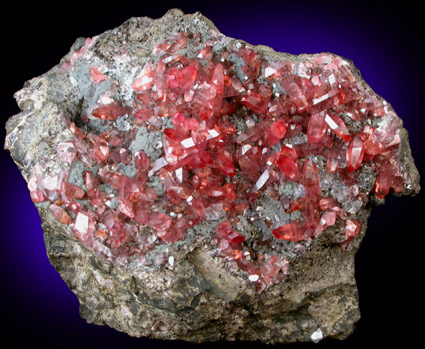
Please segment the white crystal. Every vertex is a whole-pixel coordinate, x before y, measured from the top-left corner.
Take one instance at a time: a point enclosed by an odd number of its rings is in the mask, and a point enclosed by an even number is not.
[[[163,167],[167,165],[168,165],[168,163],[164,157],[161,157],[154,161],[152,168],[149,172],[148,175],[151,176],[158,170]]]
[[[321,340],[323,339],[323,334],[320,328],[319,328],[314,332],[313,332],[311,336],[311,340],[315,343],[317,343]]]
[[[182,144],[184,148],[189,148],[195,146],[195,142],[194,142],[192,137],[185,139],[180,143]]]
[[[294,183],[293,192],[293,199],[295,200],[301,197],[305,197],[306,193],[305,188],[302,184]]]
[[[43,180],[43,185],[45,189],[50,190],[55,190],[58,183],[58,178],[55,174],[55,176],[46,176]]]
[[[325,122],[329,125],[330,128],[334,130],[338,128],[338,126],[329,115],[330,114],[326,114],[325,118]]]
[[[359,211],[363,204],[364,203],[360,200],[352,200],[345,202],[344,202],[342,206],[342,207],[346,212],[351,214],[355,214]]]
[[[220,219],[225,216],[225,210],[224,212],[222,203],[217,203],[219,204],[213,204],[205,209],[205,217],[207,221],[216,220]]]
[[[243,156],[246,152],[248,152],[252,147],[252,146],[248,144],[243,145],[241,148],[241,152]]]
[[[86,215],[79,212],[76,217],[74,225],[74,229],[84,235],[87,234],[88,230],[89,219]]]
[[[175,172],[176,177],[179,183],[182,183],[183,179],[183,170],[181,166],[180,168],[176,169]]]
[[[171,266],[175,265],[174,264],[175,259],[173,258],[175,257],[171,256],[168,258],[168,262],[170,265]]]
[[[315,105],[327,99],[328,97],[329,99],[329,94],[324,94],[324,95],[318,98],[312,100],[312,104]]]
[[[266,67],[264,71],[264,75],[266,78],[272,75],[276,72],[276,69],[270,66],[268,67]]]
[[[255,191],[257,191],[263,187],[267,181],[270,175],[269,176],[269,171],[266,169],[259,178],[256,183],[253,189]]]
[[[208,135],[209,133],[208,139],[211,139],[216,137],[220,135],[219,134],[215,129],[212,129],[208,130]]]
[[[28,182],[28,189],[31,191],[35,191],[37,188],[37,181],[38,181],[36,176],[34,175],[33,175]]]

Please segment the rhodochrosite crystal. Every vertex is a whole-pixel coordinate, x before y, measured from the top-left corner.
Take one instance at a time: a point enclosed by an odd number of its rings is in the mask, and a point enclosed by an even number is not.
[[[135,336],[201,341],[242,339],[268,342],[315,341],[327,336],[345,338],[359,317],[352,259],[365,232],[369,211],[389,194],[416,194],[419,190],[419,177],[411,157],[406,132],[392,107],[368,87],[350,61],[329,53],[293,56],[225,37],[201,14],[187,15],[172,9],[162,19],[132,18],[120,27],[92,38],[77,40],[70,53],[52,71],[32,80],[15,95],[22,112],[9,120],[6,145],[27,181],[30,194],[42,217],[49,259],[81,301],[81,314],[90,322],[108,325]]]

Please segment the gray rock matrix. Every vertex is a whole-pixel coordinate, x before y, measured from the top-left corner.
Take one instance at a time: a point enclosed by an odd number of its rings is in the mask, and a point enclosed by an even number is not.
[[[371,196],[360,208],[353,208],[359,221],[363,222],[362,233],[352,241],[350,249],[342,251],[333,239],[339,228],[335,225],[309,244],[298,244],[297,248],[306,250],[291,260],[289,274],[285,281],[269,286],[262,294],[257,292],[242,270],[229,267],[224,259],[214,256],[208,239],[195,240],[188,233],[187,241],[160,246],[156,253],[174,257],[160,268],[153,263],[142,267],[130,264],[126,266],[108,262],[75,238],[69,226],[59,223],[42,203],[36,205],[41,216],[47,253],[51,263],[80,301],[80,315],[90,323],[109,326],[132,336],[199,342],[226,340],[262,341],[268,343],[283,343],[299,341],[318,341],[327,337],[343,339],[353,332],[355,323],[360,317],[357,286],[354,276],[354,256],[365,233],[367,219],[373,206],[384,202]],[[98,100],[100,95],[111,88],[109,80],[96,85],[90,82],[89,65],[107,65],[109,75],[121,83],[120,97],[123,101],[131,99],[131,90],[126,89],[140,70],[154,46],[170,33],[185,30],[207,34],[218,29],[199,13],[185,15],[179,10],[171,10],[160,19],[131,18],[119,27],[99,35],[82,60],[64,72],[62,66],[86,43],[84,38],[77,39],[70,52],[59,64],[46,73],[25,83],[24,88],[16,93],[15,97],[22,112],[12,117],[7,124],[6,146],[27,182],[33,171],[33,167],[42,160],[48,168],[55,169],[56,144],[72,140],[72,136],[63,118],[74,120]],[[410,153],[407,132],[403,128],[400,149],[403,155],[402,164],[408,179],[405,194],[416,194],[419,190],[419,176]],[[161,155],[152,139],[146,140],[142,135],[131,151],[142,149],[154,160]],[[282,58],[296,60],[304,57],[275,52],[264,45],[255,48],[267,59]],[[372,174],[363,171],[360,185],[368,186],[373,179]],[[223,47],[236,40],[219,34],[219,42]],[[208,235],[209,224],[199,226],[199,236]],[[71,169],[70,176],[79,171],[77,166]],[[273,205],[265,204],[266,209],[273,211]],[[280,212],[269,212],[272,217]],[[97,127],[93,120],[91,127]]]

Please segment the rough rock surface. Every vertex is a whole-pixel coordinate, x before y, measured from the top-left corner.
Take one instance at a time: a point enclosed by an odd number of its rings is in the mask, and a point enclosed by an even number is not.
[[[144,336],[167,339],[179,339],[197,342],[224,340],[259,340],[269,343],[303,341],[317,341],[326,337],[344,339],[353,331],[355,322],[360,318],[357,289],[354,274],[354,256],[366,231],[367,219],[373,206],[385,202],[370,191],[377,176],[369,169],[361,172],[360,184],[368,187],[369,193],[352,215],[362,224],[361,232],[350,241],[348,246],[341,245],[344,241],[335,239],[345,228],[344,224],[334,224],[313,239],[279,245],[290,258],[289,269],[284,271],[284,277],[258,290],[258,285],[247,277],[247,272],[234,266],[234,261],[217,256],[209,233],[217,226],[217,221],[211,220],[198,225],[179,242],[158,242],[142,263],[126,260],[108,259],[76,237],[70,225],[61,223],[52,213],[49,202],[32,197],[41,216],[47,253],[52,264],[79,299],[81,316],[91,323],[106,325],[134,336]],[[130,87],[149,58],[154,47],[169,34],[188,31],[217,39],[214,49],[218,50],[231,44],[244,43],[221,35],[211,22],[200,14],[184,15],[180,10],[170,10],[164,17],[154,20],[147,18],[132,18],[119,27],[91,39],[77,39],[70,52],[60,63],[45,74],[27,82],[22,90],[16,93],[16,99],[22,112],[8,120],[6,146],[34,194],[32,179],[35,173],[47,169],[50,174],[65,164],[57,161],[58,144],[74,141],[75,135],[70,131],[69,120],[79,124],[79,118],[90,110],[106,92],[116,88],[123,105],[134,97]],[[407,131],[401,128],[397,150],[400,154],[400,166],[403,176],[403,190],[398,190],[397,195],[416,194],[419,190],[419,176],[410,153]],[[133,154],[141,149],[153,160],[160,158],[162,150],[155,134],[142,133],[138,144],[129,149]],[[258,46],[252,48],[270,62],[281,60],[295,62],[305,60],[309,55],[294,56],[284,53],[277,53],[268,47]],[[85,166],[79,161],[69,168],[69,182],[84,187],[81,176]],[[281,214],[281,208],[275,208],[264,195],[259,201],[271,217]],[[99,133],[104,125],[91,119],[89,126]],[[368,89],[353,65],[345,60],[357,79]],[[92,66],[103,67],[108,79],[99,71],[89,71]],[[152,187],[157,191],[161,190],[161,184],[151,182]],[[358,126],[346,123],[351,132]],[[120,127],[125,130],[124,120]],[[131,174],[132,168],[125,168]]]

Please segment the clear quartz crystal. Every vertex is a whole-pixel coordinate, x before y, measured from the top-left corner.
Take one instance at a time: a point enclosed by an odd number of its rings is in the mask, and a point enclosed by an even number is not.
[[[319,341],[323,339],[323,333],[321,329],[319,327],[317,330],[313,332],[311,336],[311,340],[315,343],[321,342]]]

